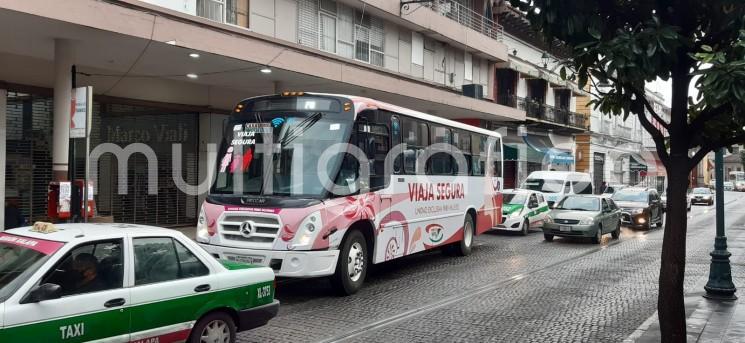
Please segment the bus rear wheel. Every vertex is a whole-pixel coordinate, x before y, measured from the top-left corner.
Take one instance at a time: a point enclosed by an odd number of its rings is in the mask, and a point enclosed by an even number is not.
[[[337,263],[335,273],[331,279],[333,287],[338,294],[344,296],[353,294],[361,289],[366,276],[368,265],[368,260],[367,245],[363,234],[357,230],[352,230],[341,245],[341,249]]]

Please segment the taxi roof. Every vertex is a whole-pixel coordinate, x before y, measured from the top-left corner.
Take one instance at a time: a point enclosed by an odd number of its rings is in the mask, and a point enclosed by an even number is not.
[[[36,232],[32,231],[33,226],[22,227],[4,231],[5,233],[47,240],[62,242],[70,242],[80,240],[119,238],[129,235],[149,234],[150,235],[172,235],[178,231],[151,226],[135,224],[117,223],[69,223],[67,224],[53,224],[57,231],[49,233]]]

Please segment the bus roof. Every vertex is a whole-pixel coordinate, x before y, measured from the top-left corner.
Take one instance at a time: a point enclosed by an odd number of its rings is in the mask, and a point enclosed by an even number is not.
[[[440,124],[486,135],[501,138],[501,134],[497,132],[488,130],[471,125],[443,118],[391,104],[377,100],[369,98],[352,95],[324,93],[308,92],[304,92],[304,94],[313,95],[340,97],[347,98],[355,104],[355,108],[356,114],[366,109],[382,109],[398,113],[404,115]],[[244,100],[256,99],[271,96],[277,96],[280,94],[252,97]]]

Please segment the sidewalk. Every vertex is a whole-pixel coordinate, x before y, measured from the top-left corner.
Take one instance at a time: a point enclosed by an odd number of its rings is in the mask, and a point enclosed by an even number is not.
[[[727,342],[745,342],[745,235],[739,234],[728,238],[728,251],[733,254],[730,259],[732,270],[733,281],[737,289],[735,295],[739,298],[734,301],[724,301],[710,300],[703,297],[705,293],[704,287],[709,277],[700,278],[696,282],[696,286],[690,289],[694,292],[685,293],[685,309],[687,320],[687,341],[700,343]],[[656,343],[661,342],[660,329],[656,311],[623,342]],[[739,231],[744,229],[738,226]]]

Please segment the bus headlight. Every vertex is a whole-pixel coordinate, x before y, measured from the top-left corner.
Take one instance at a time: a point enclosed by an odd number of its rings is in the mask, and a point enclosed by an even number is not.
[[[209,232],[206,214],[203,205],[200,209],[197,226],[196,233],[196,240],[202,242],[209,242]]]
[[[322,221],[320,211],[316,211],[305,218],[301,223],[298,229],[298,233],[293,241],[293,249],[307,249],[311,247],[322,227]]]

